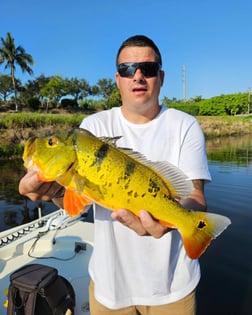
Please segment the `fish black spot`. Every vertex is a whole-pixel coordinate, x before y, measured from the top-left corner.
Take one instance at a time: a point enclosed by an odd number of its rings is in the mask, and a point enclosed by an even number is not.
[[[106,158],[109,148],[109,145],[107,143],[103,143],[100,148],[96,151],[94,155],[95,155],[95,159],[92,165],[90,166],[93,166],[97,164],[100,166],[105,158]]]
[[[135,169],[135,163],[133,162],[130,162],[126,163],[125,169],[124,176],[125,179],[129,177],[134,173]]]
[[[171,196],[166,194],[164,194],[163,197],[165,199],[172,200]]]
[[[138,193],[136,191],[134,194],[134,198],[137,198],[138,197]]]
[[[158,184],[151,178],[149,180],[149,185],[148,192],[156,194],[157,193],[160,191],[160,188]]]
[[[145,197],[146,193],[143,193],[141,196],[142,198]]]
[[[129,180],[125,183],[124,188],[125,189],[127,190],[128,189],[130,184],[130,180]]]
[[[204,221],[200,221],[198,225],[199,230],[200,229],[203,229],[206,225]]]

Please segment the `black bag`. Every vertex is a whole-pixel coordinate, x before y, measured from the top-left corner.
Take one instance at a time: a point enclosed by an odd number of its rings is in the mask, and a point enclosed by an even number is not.
[[[10,275],[10,283],[8,295],[8,306],[7,315],[62,315],[69,314],[74,315],[75,300],[75,296],[73,288],[69,281],[59,275],[57,269],[49,266],[37,264],[30,264],[19,269]]]

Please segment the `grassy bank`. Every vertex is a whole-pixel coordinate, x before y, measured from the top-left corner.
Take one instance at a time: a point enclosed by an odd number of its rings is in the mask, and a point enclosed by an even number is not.
[[[24,143],[29,137],[35,136],[46,135],[58,132],[62,130],[68,130],[79,125],[82,120],[85,116],[84,114],[52,114],[30,113],[0,113],[0,158],[10,158],[20,156],[22,155]]]
[[[229,136],[236,136],[248,134],[252,134],[252,115],[244,115],[242,116],[198,116],[197,118],[202,128],[206,138],[213,138]]]
[[[82,120],[85,116],[84,114],[50,114],[28,113],[2,113],[0,116],[0,158],[10,158],[22,155],[23,147],[25,140],[32,136],[36,136],[55,133],[62,130],[68,130],[79,125]],[[197,118],[202,128],[206,138],[213,138],[229,136],[237,136],[247,134],[252,134],[252,115],[248,116],[201,116]]]

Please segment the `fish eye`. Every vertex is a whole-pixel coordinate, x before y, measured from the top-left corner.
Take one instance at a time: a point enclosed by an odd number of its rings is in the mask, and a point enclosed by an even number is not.
[[[56,144],[57,142],[55,138],[49,138],[48,143],[49,146],[52,146]]]

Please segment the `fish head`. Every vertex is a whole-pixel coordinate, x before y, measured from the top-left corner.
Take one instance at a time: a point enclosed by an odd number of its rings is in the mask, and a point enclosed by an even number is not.
[[[30,168],[35,168],[38,172],[38,178],[43,181],[54,181],[61,177],[67,173],[71,170],[76,161],[76,156],[75,147],[72,141],[72,137],[67,134],[63,134],[59,136],[52,135],[54,136],[31,138],[25,143],[23,158],[25,167]]]
[[[35,137],[30,137],[25,143],[23,155],[24,166],[28,169],[32,167],[33,166],[32,157],[35,151]]]

